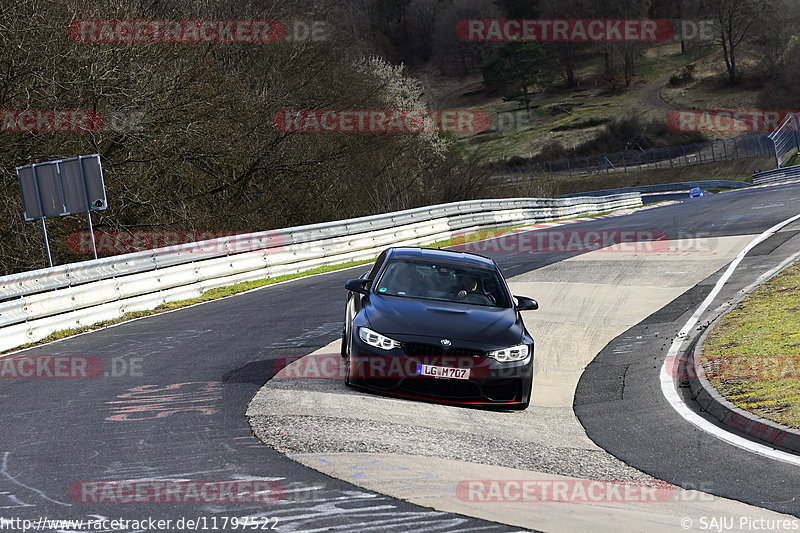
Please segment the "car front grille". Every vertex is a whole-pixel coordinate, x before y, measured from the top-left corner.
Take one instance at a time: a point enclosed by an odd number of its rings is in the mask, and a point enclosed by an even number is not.
[[[467,348],[452,347],[448,348],[431,344],[411,343],[402,343],[401,347],[406,354],[413,357],[465,356],[470,357],[486,357],[486,352],[479,350]]]

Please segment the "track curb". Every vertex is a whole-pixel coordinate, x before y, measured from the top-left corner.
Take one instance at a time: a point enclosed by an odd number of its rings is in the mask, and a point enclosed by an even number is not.
[[[680,369],[681,377],[687,381],[691,396],[706,412],[725,426],[745,434],[751,438],[766,444],[794,452],[800,453],[800,430],[792,428],[754,414],[735,405],[720,394],[702,372],[701,359],[703,346],[708,335],[724,316],[738,305],[745,296],[774,277],[772,276],[746,291],[742,291],[726,311],[715,319],[705,330],[681,362]]]

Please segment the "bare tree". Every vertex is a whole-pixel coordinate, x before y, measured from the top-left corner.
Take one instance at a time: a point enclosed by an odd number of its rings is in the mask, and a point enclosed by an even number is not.
[[[437,18],[441,10],[441,4],[436,0],[412,0],[410,4],[406,7],[406,12],[405,16],[409,39],[417,57],[423,61],[427,61],[432,57],[433,51],[433,39]]]
[[[480,0],[454,0],[450,6],[443,10],[436,24],[434,38],[434,60],[439,68],[445,73],[466,75],[474,73],[492,56],[496,47],[495,43],[467,42],[460,40],[456,33],[457,24],[462,20],[469,19],[485,19],[502,18],[502,13],[494,4]]]
[[[728,82],[733,85],[740,80],[741,74],[737,59],[738,48],[748,37],[752,36],[752,31],[760,16],[768,7],[768,2],[764,0],[708,0],[705,5],[705,12],[714,20],[714,26],[716,43],[721,46],[725,63]]]
[[[106,117],[104,128],[87,133],[0,132],[0,272],[5,273],[42,266],[41,239],[37,225],[23,222],[14,173],[14,166],[89,153],[101,153],[108,191],[109,209],[95,215],[96,230],[113,229],[254,231],[374,213],[378,211],[446,201],[449,194],[459,194],[457,165],[467,165],[438,134],[320,134],[287,132],[274,128],[273,117],[281,110],[328,109],[400,109],[422,106],[413,84],[401,70],[386,63],[383,69],[365,70],[359,67],[369,50],[361,35],[353,35],[349,12],[340,5],[322,0],[299,6],[293,3],[231,0],[162,0],[143,4],[113,0],[32,0],[0,4],[0,105],[2,109],[89,109]],[[266,45],[262,44],[76,42],[69,40],[66,29],[73,20],[186,19],[334,20],[324,41],[292,40]],[[80,216],[47,221],[56,263],[86,258],[67,249],[68,235],[86,227]]]
[[[578,50],[585,47],[578,43],[567,41],[568,42],[551,43],[545,44],[546,48],[558,61],[561,67],[566,86],[574,87],[580,84],[576,76],[575,70],[576,66],[576,57]],[[587,17],[589,5],[586,0],[543,0],[540,4],[542,18],[571,18],[578,19]]]
[[[757,23],[755,40],[763,53],[767,72],[772,79],[776,79],[782,75],[788,59],[797,42],[797,36],[800,31],[800,15],[795,8],[797,4],[792,0],[772,0],[769,9],[762,12]]]

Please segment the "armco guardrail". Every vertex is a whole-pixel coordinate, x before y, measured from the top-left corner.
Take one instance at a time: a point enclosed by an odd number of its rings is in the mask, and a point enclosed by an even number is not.
[[[393,245],[417,245],[448,239],[456,233],[473,229],[543,221],[641,206],[640,194],[630,193],[600,197],[545,199],[516,199],[467,201],[360,218],[228,237],[117,256],[0,277],[0,352],[42,339],[54,331],[79,327],[118,317],[128,312],[151,309],[163,303],[195,297],[212,288],[252,280],[299,272],[324,265],[371,259],[383,248]]]
[[[753,173],[753,185],[760,185],[800,179],[800,165],[796,165],[763,172]]]

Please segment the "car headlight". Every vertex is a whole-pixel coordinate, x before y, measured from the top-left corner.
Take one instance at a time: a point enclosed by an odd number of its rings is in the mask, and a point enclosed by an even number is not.
[[[400,348],[401,343],[395,340],[385,336],[365,327],[359,327],[359,336],[362,341],[371,346],[383,349],[384,350],[390,350],[396,348]]]
[[[518,361],[526,359],[530,352],[528,345],[520,345],[489,352],[488,356],[495,359],[500,362],[507,362]]]

